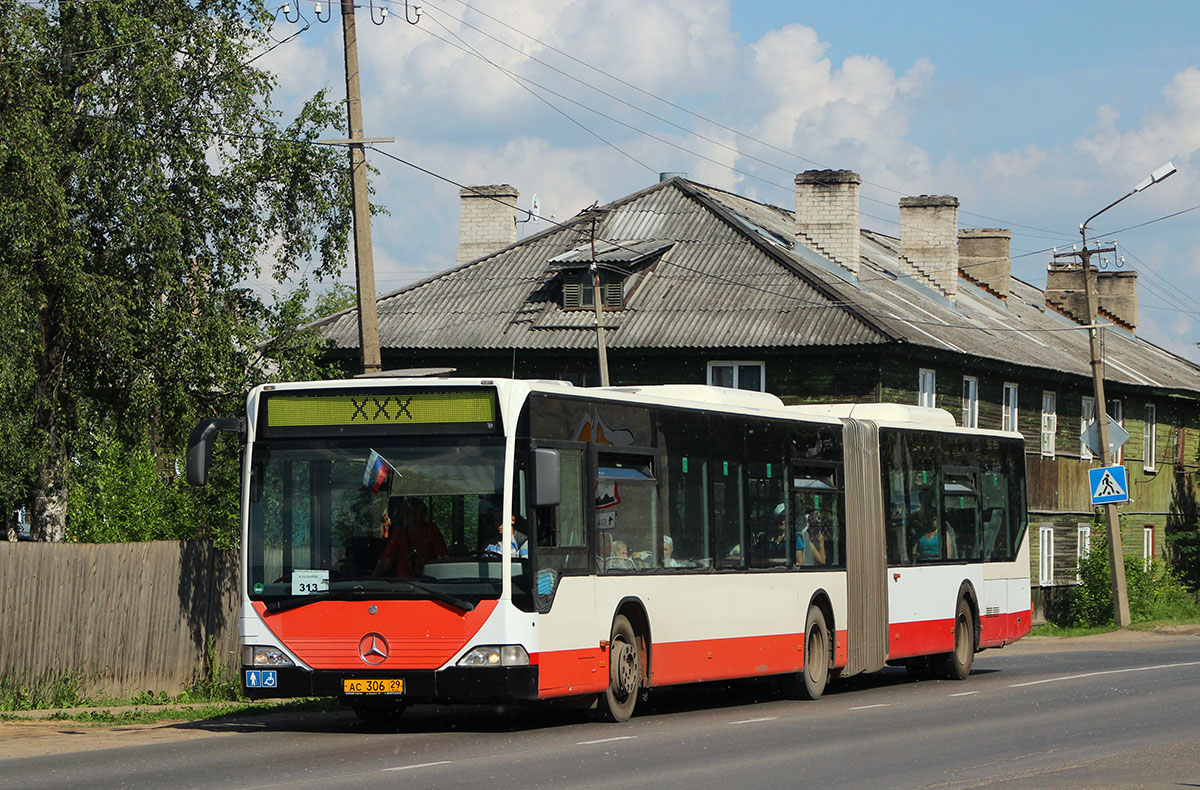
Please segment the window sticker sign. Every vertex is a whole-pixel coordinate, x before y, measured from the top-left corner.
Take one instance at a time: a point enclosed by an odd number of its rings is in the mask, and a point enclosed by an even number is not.
[[[291,595],[296,596],[320,594],[328,591],[329,573],[327,569],[320,570],[312,569],[295,569],[292,574],[292,580]]]

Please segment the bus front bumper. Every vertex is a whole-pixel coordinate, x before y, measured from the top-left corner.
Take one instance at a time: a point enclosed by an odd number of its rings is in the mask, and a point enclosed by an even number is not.
[[[241,677],[243,694],[251,699],[327,696],[336,696],[348,704],[371,704],[386,700],[418,703],[441,702],[468,703],[484,703],[538,699],[538,668],[534,666],[453,668],[440,670],[396,670],[382,671],[360,670],[309,670],[297,667],[258,668],[242,667]],[[346,693],[347,680],[380,680],[386,688],[396,679],[404,681],[401,693]]]

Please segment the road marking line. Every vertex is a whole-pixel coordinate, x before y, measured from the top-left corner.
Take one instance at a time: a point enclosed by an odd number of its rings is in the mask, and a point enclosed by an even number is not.
[[[1010,684],[1009,688],[1016,688],[1068,680],[1115,674],[1192,666],[1200,665],[1200,661],[1169,664],[1101,671],[1046,679],[1016,684]]]
[[[764,717],[745,720],[735,721],[728,723],[731,725],[737,725],[753,723],[757,723],[777,720],[778,717]]]
[[[438,761],[434,762],[394,767],[383,769],[386,771],[402,771],[423,768],[432,767],[441,765],[450,764],[451,761]]]
[[[889,702],[884,704],[878,704],[852,707],[848,710],[861,710],[875,708],[888,707],[892,705]]]
[[[975,691],[970,691],[966,692],[962,692],[949,695],[951,697],[959,697],[979,694],[981,692]]]
[[[579,742],[575,745],[592,745],[619,741],[636,739],[638,736],[617,736],[617,737]]]

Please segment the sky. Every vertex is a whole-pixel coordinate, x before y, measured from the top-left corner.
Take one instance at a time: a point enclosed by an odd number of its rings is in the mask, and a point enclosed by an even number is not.
[[[702,0],[431,0],[406,19],[404,2],[361,0],[356,18],[366,137],[395,137],[369,153],[375,199],[391,212],[372,221],[377,289],[382,295],[455,265],[459,185],[512,184],[524,209],[536,193],[542,215],[565,220],[595,201],[605,203],[656,183],[659,172],[686,172],[689,178],[785,208],[794,208],[793,174],[812,168],[850,169],[862,176],[861,224],[897,236],[898,200],[905,195],[939,194],[959,197],[959,226],[1011,228],[1014,276],[1042,288],[1052,248],[1079,243],[1078,223],[1123,195],[1168,160],[1178,173],[1126,200],[1089,225],[1096,238],[1116,241],[1126,269],[1138,271],[1139,337],[1200,363],[1200,52],[1195,39],[1200,13],[1194,2],[1043,2],[970,3],[937,1],[824,3]],[[278,75],[277,104],[286,115],[318,89],[345,97],[340,10],[323,24],[310,0],[278,15],[271,33],[280,43],[258,61]],[[519,227],[521,236],[549,227],[536,219]],[[352,263],[342,281],[354,282]]]

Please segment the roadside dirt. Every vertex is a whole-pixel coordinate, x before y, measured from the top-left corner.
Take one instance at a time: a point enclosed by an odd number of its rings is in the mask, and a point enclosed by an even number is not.
[[[18,712],[19,720],[0,721],[0,760],[43,757],[58,754],[198,739],[227,737],[232,734],[269,726],[276,721],[294,722],[299,718],[325,717],[326,725],[330,716],[353,718],[349,713],[300,714],[292,712],[222,719],[220,724],[186,720],[162,721],[151,724],[126,724],[111,726],[101,726],[46,718],[56,711]],[[1006,648],[1005,652],[1062,652],[1092,650],[1120,650],[1151,645],[1158,642],[1194,641],[1200,650],[1200,625],[1163,626],[1153,631],[1127,630],[1074,638],[1028,637]],[[117,714],[134,708],[103,708]]]

